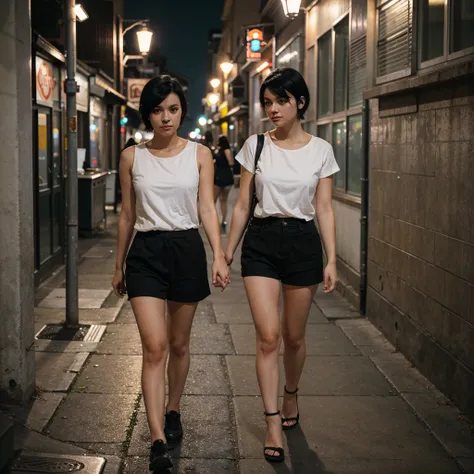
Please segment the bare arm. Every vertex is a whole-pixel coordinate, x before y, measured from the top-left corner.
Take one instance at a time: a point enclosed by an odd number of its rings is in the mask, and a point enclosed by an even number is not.
[[[220,235],[220,228],[215,204],[214,193],[214,167],[211,151],[206,147],[199,144],[197,154],[199,169],[199,209],[202,223],[213,252],[214,259],[213,268],[213,284],[222,286],[224,289],[228,282],[228,270],[224,258]]]
[[[242,166],[239,196],[233,211],[227,247],[226,250],[226,259],[229,264],[232,259],[234,252],[243,236],[249,216],[254,188],[254,175],[243,167]]]
[[[227,150],[224,150],[225,155],[229,164],[229,166],[233,167],[234,165],[234,161],[232,151],[229,149],[225,149]]]
[[[319,181],[316,192],[316,214],[327,259],[327,267],[325,273],[325,285],[324,292],[327,293],[334,290],[337,276],[336,271],[336,240],[335,219],[332,204],[332,196],[333,178],[332,177],[323,178]]]
[[[126,255],[133,233],[136,218],[135,199],[135,194],[132,181],[132,169],[134,157],[134,147],[129,147],[122,152],[120,159],[120,165],[119,169],[122,194],[122,206],[118,222],[118,240],[117,247],[116,270],[122,271],[125,261]]]

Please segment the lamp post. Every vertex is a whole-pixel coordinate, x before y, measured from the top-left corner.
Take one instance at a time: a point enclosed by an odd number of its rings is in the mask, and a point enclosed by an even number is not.
[[[285,16],[291,19],[295,19],[298,15],[300,10],[301,2],[301,0],[281,0],[283,9]]]
[[[144,59],[149,52],[151,44],[151,40],[153,35],[153,32],[149,30],[148,26],[149,20],[130,20],[135,22],[122,31],[122,37],[124,37],[126,33],[137,26],[141,26],[141,29],[136,32],[139,45],[140,55],[124,55],[123,60],[124,67],[129,59]]]
[[[77,112],[76,95],[78,91],[78,86],[75,79],[76,71],[76,16],[79,21],[85,21],[89,16],[80,4],[76,5],[75,0],[64,0],[64,8],[66,19],[67,75],[65,83],[67,124],[67,241],[66,260],[66,310],[65,321],[67,327],[74,327],[79,325],[77,256],[78,248],[78,188],[77,165]]]

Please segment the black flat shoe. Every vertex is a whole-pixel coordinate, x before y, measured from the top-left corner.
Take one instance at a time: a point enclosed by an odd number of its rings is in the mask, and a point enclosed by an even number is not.
[[[271,463],[279,463],[284,462],[285,458],[284,452],[283,448],[275,447],[264,446],[264,456],[267,461]],[[265,416],[268,417],[280,415],[280,411],[278,411],[273,413],[269,413],[265,412]]]
[[[183,435],[183,430],[181,420],[181,414],[173,410],[165,413],[165,425],[164,430],[166,438],[168,443],[173,444],[178,443],[182,439]]]
[[[151,447],[150,451],[149,464],[149,471],[161,471],[172,468],[173,464],[166,444],[163,440],[156,440]]]
[[[290,430],[291,429],[295,427],[299,424],[299,420],[298,397],[297,393],[299,389],[297,388],[295,391],[291,392],[287,390],[286,385],[284,388],[286,394],[292,395],[296,394],[297,413],[297,417],[286,418],[282,418],[282,426],[284,431]],[[291,423],[286,425],[285,424],[285,423]]]

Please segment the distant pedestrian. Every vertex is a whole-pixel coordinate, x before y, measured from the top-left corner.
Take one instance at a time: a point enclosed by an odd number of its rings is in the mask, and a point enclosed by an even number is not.
[[[204,228],[213,251],[212,278],[213,285],[225,288],[229,281],[229,272],[221,245],[219,227],[213,192],[213,163],[210,151],[204,146],[178,137],[177,132],[186,115],[187,105],[183,90],[176,80],[166,75],[150,80],[144,87],[140,101],[140,111],[147,130],[155,132],[152,140],[124,150],[121,157],[120,174],[122,189],[122,209],[119,219],[116,271],[112,284],[116,294],[121,297],[128,293],[141,337],[143,355],[142,388],[152,443],[148,467],[152,471],[173,467],[167,444],[179,441],[183,434],[180,411],[180,403],[190,364],[189,346],[191,327],[198,302],[210,295],[207,273],[206,253],[199,231],[197,195],[199,190],[199,209]],[[165,410],[165,369],[168,355],[169,395]],[[134,230],[136,234],[127,254]],[[168,316],[164,318],[166,304]]]
[[[246,228],[249,216],[251,220],[242,245],[242,275],[256,329],[257,343],[256,363],[258,380],[263,400],[267,424],[267,432],[264,448],[264,456],[268,462],[282,462],[284,458],[282,431],[294,428],[299,422],[297,394],[306,354],[305,333],[310,308],[319,283],[324,282],[323,293],[334,291],[337,277],[336,264],[335,221],[332,205],[332,175],[339,170],[330,144],[303,131],[301,123],[310,101],[308,88],[302,76],[293,68],[276,69],[263,83],[260,90],[260,103],[276,128],[264,135],[250,137],[236,157],[242,168],[239,198],[234,209],[226,252],[226,259],[229,264]],[[278,361],[281,332],[284,344],[285,389],[281,417],[278,408]],[[327,265],[323,271],[323,256],[321,240],[314,222],[315,215],[318,221],[327,258]],[[279,318],[280,283],[283,291],[283,310],[281,327]],[[256,204],[254,212],[250,215],[254,188],[256,192]]]
[[[221,135],[218,140],[218,144],[215,153],[215,166],[214,185],[215,199],[220,201],[220,205],[222,218],[221,225],[221,232],[225,234],[227,227],[227,221],[228,199],[229,193],[234,183],[234,178],[232,168],[234,164],[233,155],[227,137]]]
[[[214,139],[213,135],[211,131],[207,130],[204,135],[203,140],[203,144],[209,148],[212,152],[214,155],[215,148],[214,143]]]

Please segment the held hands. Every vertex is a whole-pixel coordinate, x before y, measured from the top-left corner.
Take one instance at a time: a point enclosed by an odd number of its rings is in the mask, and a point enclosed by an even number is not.
[[[123,271],[121,269],[117,269],[114,276],[112,283],[112,286],[116,295],[121,298],[127,293]]]
[[[337,280],[337,274],[336,263],[328,263],[324,271],[324,280],[323,293],[327,294],[333,292],[335,288]]]
[[[212,265],[212,283],[214,287],[218,287],[222,288],[222,292],[230,282],[229,269],[223,254],[219,254],[221,255],[216,256]]]

